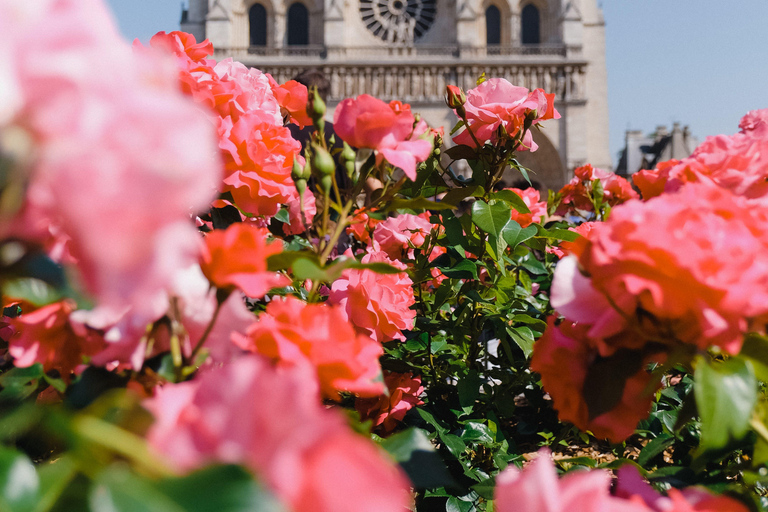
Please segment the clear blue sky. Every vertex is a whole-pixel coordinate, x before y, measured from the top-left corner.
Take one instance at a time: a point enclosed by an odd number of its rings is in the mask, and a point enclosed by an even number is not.
[[[625,129],[629,128],[652,132],[657,125],[675,122],[690,126],[692,133],[701,140],[708,135],[736,132],[739,118],[749,110],[768,107],[768,46],[765,39],[768,20],[768,0],[735,0],[731,3],[720,0],[602,0],[605,17],[610,119],[610,148],[616,162],[616,154],[623,146]],[[181,0],[108,0],[126,37],[146,41],[157,31],[178,29],[181,7]]]

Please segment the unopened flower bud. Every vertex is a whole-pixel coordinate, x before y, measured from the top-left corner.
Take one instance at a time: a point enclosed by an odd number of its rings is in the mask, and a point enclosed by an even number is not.
[[[326,105],[320,96],[316,87],[312,87],[309,92],[309,99],[307,109],[307,113],[312,120],[316,122],[324,117],[326,113]]]
[[[312,167],[322,176],[332,175],[335,170],[335,163],[333,158],[328,151],[319,145],[313,144],[312,147],[313,151],[312,162]]]
[[[456,86],[452,85],[446,85],[446,102],[449,108],[456,109],[458,114],[459,111],[464,112],[463,106],[466,102],[466,97],[464,91],[460,88]]]
[[[299,162],[298,158],[294,158],[291,175],[292,179],[296,181],[303,179],[303,175],[304,171],[302,166]]]

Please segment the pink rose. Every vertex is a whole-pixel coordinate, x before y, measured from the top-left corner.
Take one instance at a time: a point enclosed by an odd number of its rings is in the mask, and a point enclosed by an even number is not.
[[[467,92],[464,107],[468,124],[467,128],[452,139],[455,143],[475,147],[476,145],[470,133],[470,129],[481,145],[489,141],[496,142],[496,130],[502,125],[508,136],[514,138],[523,130],[526,117],[532,116],[532,125],[547,119],[559,119],[560,115],[554,108],[554,94],[547,94],[539,88],[532,92],[524,87],[516,87],[503,78],[491,78]],[[531,133],[527,131],[519,149],[535,151],[538,147],[533,140]]]
[[[377,163],[384,159],[394,166],[400,167],[410,179],[415,180],[417,164],[426,160],[432,152],[432,142],[420,137],[429,133],[426,123],[421,122],[414,127],[415,121],[409,105],[394,100],[388,104],[364,93],[355,99],[345,99],[336,108],[334,115],[334,130],[339,137],[353,147],[374,149],[377,153]]]
[[[610,472],[599,470],[570,472],[562,478],[558,476],[547,449],[541,449],[536,459],[528,464],[522,471],[512,465],[497,477],[494,501],[494,510],[501,512],[530,511],[541,512],[650,512],[646,506],[611,496],[609,491],[611,482]]]
[[[768,245],[768,215],[763,209],[751,207],[748,201],[710,184],[688,184],[674,194],[666,194],[645,202],[631,201],[613,209],[610,219],[594,227],[579,262],[596,292],[610,299],[615,308],[607,308],[615,315],[634,320],[626,327],[614,322],[597,322],[590,328],[589,335],[598,338],[606,338],[625,328],[643,333],[640,337],[647,338],[649,328],[663,339],[693,344],[702,349],[715,344],[730,353],[738,353],[748,319],[765,314],[768,309],[768,263],[762,259]],[[635,318],[638,307],[654,319],[650,325],[647,319]],[[594,320],[566,313],[568,320],[581,322]],[[552,290],[552,303],[558,308],[560,300],[558,291]],[[597,309],[601,309],[600,301],[589,301]],[[560,280],[556,268],[555,281]]]
[[[433,226],[428,219],[428,214],[417,215],[407,214],[401,214],[394,217],[390,217],[376,225],[373,234],[373,249],[385,252],[390,259],[401,259],[405,250],[412,255],[414,248],[420,248],[431,231]]]
[[[384,342],[396,339],[405,340],[402,330],[412,329],[416,312],[409,307],[415,303],[412,281],[405,272],[396,274],[379,274],[370,270],[349,269],[344,271],[343,276],[333,283],[328,302],[340,305],[351,323],[360,331],[367,334],[376,341]],[[406,269],[402,263],[392,261],[382,252],[368,254],[362,258],[362,263],[377,262],[388,263],[399,268]]]
[[[361,421],[372,419],[374,428],[381,425],[383,433],[391,433],[403,419],[406,413],[415,406],[423,404],[419,397],[425,391],[421,384],[421,376],[414,377],[412,373],[399,373],[391,372],[384,370],[384,380],[389,394],[377,397],[367,398],[358,398],[355,403],[355,408],[360,415]]]
[[[369,441],[349,430],[343,417],[321,405],[313,373],[300,366],[275,368],[259,357],[249,355],[221,368],[204,370],[191,382],[167,385],[156,390],[155,397],[144,402],[157,419],[147,434],[150,446],[180,470],[190,470],[212,462],[245,464],[293,511],[344,512],[401,512],[407,509],[410,501],[408,482],[400,470]],[[339,481],[345,482],[345,492],[339,492]]]
[[[379,380],[381,372],[379,357],[383,352],[380,345],[367,336],[356,333],[354,329],[346,320],[343,310],[339,307],[326,304],[308,304],[294,297],[289,296],[284,299],[276,298],[269,303],[266,309],[248,329],[245,336],[234,334],[232,340],[240,348],[261,354],[279,363],[286,365],[307,364],[315,369],[323,397],[338,399],[340,391],[355,393],[361,396],[377,396],[385,390]]]
[[[45,371],[56,369],[64,380],[69,381],[72,371],[83,362],[83,357],[93,355],[103,348],[104,340],[95,332],[70,323],[69,316],[75,304],[64,301],[48,305],[34,311],[26,312],[17,318],[10,319],[8,324],[14,331],[8,342],[8,352],[14,359],[15,367],[28,367],[41,362]]]
[[[520,226],[524,228],[534,223],[540,223],[542,218],[546,216],[547,212],[547,205],[546,201],[540,201],[540,192],[533,188],[528,188],[523,190],[515,188],[508,188],[513,192],[520,197],[529,209],[531,213],[525,214],[521,213],[512,208],[511,219],[516,221]]]
[[[585,395],[601,391],[584,387],[590,367],[598,356],[597,340],[586,336],[588,326],[578,325],[565,321],[556,327],[554,317],[550,317],[544,334],[535,344],[530,367],[540,374],[544,390],[551,396],[560,421],[570,421],[580,429],[592,431],[596,437],[609,439],[613,442],[621,442],[633,433],[638,422],[648,416],[653,399],[653,391],[647,392],[651,377],[639,360],[635,374],[625,376],[622,396],[611,409],[594,417],[590,413]],[[624,336],[622,343],[630,347],[633,341],[630,336]]]

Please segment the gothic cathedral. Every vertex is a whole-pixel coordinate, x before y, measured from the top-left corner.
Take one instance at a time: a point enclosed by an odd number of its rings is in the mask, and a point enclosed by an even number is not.
[[[546,122],[543,130],[534,135],[540,149],[534,153],[521,155],[521,163],[536,171],[533,177],[546,188],[558,188],[569,180],[574,167],[587,163],[609,170],[611,166],[608,138],[607,78],[605,62],[604,18],[596,0],[190,0],[180,27],[200,40],[207,38],[214,44],[217,59],[229,57],[272,74],[281,84],[308,68],[321,69],[330,80],[329,108],[345,98],[367,93],[385,100],[398,99],[409,103],[433,126],[444,126],[447,133],[457,120],[444,103],[445,84],[455,84],[469,90],[484,71],[487,77],[503,77],[515,84],[556,93],[556,106],[563,118]]]

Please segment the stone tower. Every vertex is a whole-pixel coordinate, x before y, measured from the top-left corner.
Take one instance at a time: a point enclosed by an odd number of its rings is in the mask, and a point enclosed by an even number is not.
[[[199,41],[208,37],[215,47],[217,59],[229,57],[272,74],[278,82],[287,81],[306,68],[320,68],[331,81],[330,108],[345,98],[367,93],[385,100],[398,99],[407,102],[433,126],[444,126],[448,132],[457,120],[443,102],[445,84],[455,84],[469,90],[484,71],[488,77],[504,77],[514,84],[556,93],[556,106],[563,118],[545,123],[544,131],[534,134],[540,150],[522,156],[521,161],[537,173],[533,178],[549,188],[559,187],[569,179],[574,168],[588,162],[606,169],[611,167],[608,137],[607,84],[603,14],[596,0],[190,0],[181,23],[182,30],[193,33]]]

